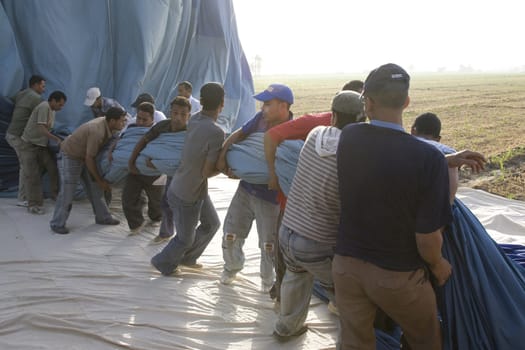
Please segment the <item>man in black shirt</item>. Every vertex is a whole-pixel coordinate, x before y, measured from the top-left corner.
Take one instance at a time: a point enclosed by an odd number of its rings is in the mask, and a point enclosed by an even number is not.
[[[341,201],[341,218],[333,264],[333,274],[336,291],[336,299],[341,317],[342,349],[375,349],[375,338],[373,324],[376,311],[379,307],[400,325],[407,341],[412,349],[441,349],[441,335],[434,292],[428,278],[428,269],[433,274],[439,285],[444,284],[452,272],[450,265],[441,255],[442,230],[452,219],[448,189],[448,167],[443,155],[435,148],[406,133],[402,125],[402,115],[409,102],[408,94],[410,77],[405,70],[395,64],[386,64],[372,71],[366,80],[362,95],[365,105],[365,112],[371,120],[370,124],[353,124],[344,128],[341,135],[337,154],[339,189]]]

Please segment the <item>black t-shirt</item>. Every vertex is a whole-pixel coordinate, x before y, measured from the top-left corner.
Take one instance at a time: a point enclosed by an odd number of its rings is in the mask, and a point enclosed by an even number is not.
[[[341,205],[341,219],[335,252],[340,255],[358,258],[389,270],[410,271],[422,266],[423,262],[417,251],[415,233],[430,233],[450,223],[452,218],[449,195],[448,167],[443,155],[435,148],[402,131],[366,124],[347,125],[343,130],[340,138],[337,155],[339,186]]]

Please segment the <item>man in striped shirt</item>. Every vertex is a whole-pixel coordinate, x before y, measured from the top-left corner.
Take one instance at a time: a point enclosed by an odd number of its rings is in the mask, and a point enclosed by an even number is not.
[[[352,91],[341,91],[332,100],[332,111],[331,126],[318,126],[310,132],[302,149],[294,179],[292,184],[279,234],[279,242],[286,266],[286,271],[281,287],[281,298],[279,319],[276,323],[274,335],[282,340],[305,333],[306,329],[304,322],[307,316],[314,278],[320,281],[321,285],[326,288],[330,299],[334,300],[331,265],[338,227],[340,211],[336,162],[336,152],[341,130],[346,124],[364,121],[363,107],[359,93]]]

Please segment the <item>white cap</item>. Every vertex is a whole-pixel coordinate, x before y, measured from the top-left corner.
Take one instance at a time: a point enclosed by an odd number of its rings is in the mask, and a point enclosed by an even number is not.
[[[84,102],[84,105],[88,106],[92,106],[97,98],[102,95],[101,94],[100,89],[97,87],[92,87],[87,90],[87,93],[86,98]]]

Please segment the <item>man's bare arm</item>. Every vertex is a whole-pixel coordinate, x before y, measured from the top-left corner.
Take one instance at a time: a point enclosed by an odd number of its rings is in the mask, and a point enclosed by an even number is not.
[[[137,168],[135,163],[138,156],[143,149],[144,149],[148,142],[143,136],[137,143],[134,148],[132,152],[128,161],[128,168],[130,173],[135,174],[140,174],[139,170]]]
[[[443,239],[442,236],[442,230],[441,228],[433,232],[425,234],[416,233],[416,238],[417,250],[422,258],[429,266],[432,273],[435,277],[439,286],[444,285],[452,273],[452,269],[450,264],[442,255],[441,251]]]
[[[459,152],[445,155],[447,162],[449,167],[453,167],[458,168],[465,165],[471,168],[473,172],[477,173],[484,169],[484,164],[487,162],[483,155],[477,152],[472,151],[468,150],[464,150]]]
[[[243,133],[241,127],[234,132],[223,142],[221,151],[219,155],[218,159],[214,167],[220,172],[227,173],[228,171],[228,166],[226,160],[226,154],[229,148],[232,144],[237,143],[245,139],[246,135]]]
[[[264,136],[264,148],[265,158],[267,162],[268,168],[269,177],[268,188],[271,190],[278,190],[280,189],[277,176],[275,171],[275,167],[276,151],[280,143],[276,141],[272,138],[267,131]]]
[[[95,157],[87,156],[86,155],[85,162],[86,166],[89,172],[93,177],[99,186],[105,191],[111,191],[111,188],[108,182],[103,179],[100,175],[96,164]]]

